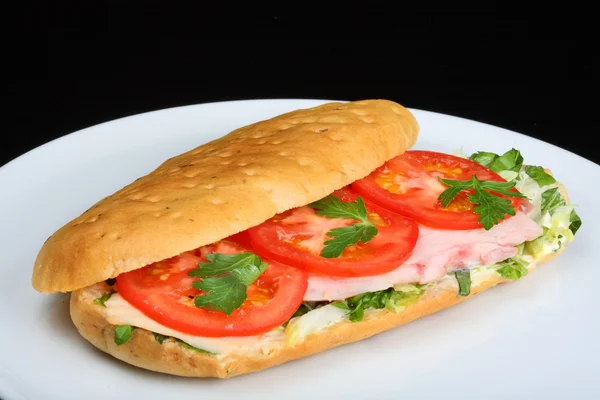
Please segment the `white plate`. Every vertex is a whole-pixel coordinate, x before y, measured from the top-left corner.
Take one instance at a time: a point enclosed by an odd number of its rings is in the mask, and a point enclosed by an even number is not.
[[[264,371],[227,380],[197,380],[162,375],[131,367],[96,350],[76,333],[68,315],[68,294],[42,295],[33,290],[30,283],[32,264],[41,244],[56,229],[88,208],[91,204],[153,169],[159,162],[236,128],[280,113],[321,103],[313,100],[260,100],[209,104],[169,109],[121,119],[82,130],[33,150],[0,169],[0,239],[3,263],[0,269],[0,398],[7,399],[201,399],[257,397],[261,399],[408,398],[478,399],[483,398],[600,398],[600,289],[600,271],[594,246],[600,245],[599,166],[559,148],[519,134],[480,123],[425,111],[413,110],[422,128],[416,148],[449,152],[462,146],[467,154],[481,149],[500,153],[514,147],[521,150],[527,163],[548,167],[566,185],[584,223],[570,249],[523,280],[495,288],[467,302],[370,339]]]

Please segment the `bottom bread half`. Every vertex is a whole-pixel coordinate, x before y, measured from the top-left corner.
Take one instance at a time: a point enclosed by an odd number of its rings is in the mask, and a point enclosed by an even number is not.
[[[266,352],[244,352],[221,355],[207,354],[189,349],[172,339],[159,344],[152,332],[142,329],[135,329],[130,340],[121,346],[114,343],[114,326],[108,323],[106,309],[93,302],[99,294],[110,289],[107,285],[102,283],[72,292],[70,306],[71,317],[80,334],[97,348],[125,362],[138,367],[167,374],[191,377],[209,377],[226,378],[257,371],[325,351],[332,348],[361,340],[408,323],[422,317],[450,307],[467,300],[503,282],[508,282],[496,272],[474,282],[469,296],[458,297],[456,284],[446,285],[435,290],[427,290],[420,299],[399,312],[388,310],[378,310],[366,313],[363,321],[355,322],[344,320],[315,333],[310,334],[301,341],[289,343],[284,340]],[[548,257],[538,262],[547,261]]]

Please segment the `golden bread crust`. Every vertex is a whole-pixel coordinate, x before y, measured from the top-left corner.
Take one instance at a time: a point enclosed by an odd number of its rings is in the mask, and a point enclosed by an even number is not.
[[[227,135],[166,161],[155,170],[95,204],[87,211],[55,232],[42,247],[34,264],[32,286],[40,292],[66,292],[89,286],[121,274],[219,240],[261,223],[278,213],[315,201],[350,183],[367,175],[386,161],[402,153],[416,142],[419,127],[413,115],[399,104],[385,100],[366,100],[347,103],[330,103],[312,108],[297,110],[235,130]]]

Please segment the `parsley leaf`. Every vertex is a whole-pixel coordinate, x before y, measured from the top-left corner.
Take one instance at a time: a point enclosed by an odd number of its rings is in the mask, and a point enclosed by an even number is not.
[[[552,188],[542,193],[541,209],[541,213],[544,214],[547,212],[551,214],[553,213],[555,209],[566,204],[565,200],[562,197],[558,188]]]
[[[196,297],[194,302],[196,306],[224,312],[229,316],[236,309],[242,306],[247,297],[247,287],[253,283],[266,269],[268,264],[264,262],[256,255],[250,252],[243,252],[236,254],[229,254],[213,253],[206,256],[208,263],[198,263],[199,268],[190,271],[187,275],[202,278],[202,281],[193,282],[192,286],[207,293]]]
[[[505,214],[512,215],[516,214],[510,200],[498,196],[498,194],[511,197],[522,198],[527,198],[521,193],[509,190],[515,186],[515,182],[499,182],[479,180],[474,174],[470,181],[462,181],[443,179],[439,178],[439,181],[449,186],[438,198],[443,206],[447,207],[450,203],[462,190],[473,189],[474,194],[466,194],[470,202],[477,205],[472,211],[480,215],[479,220],[482,224],[484,229],[488,230],[505,218]]]
[[[124,344],[129,341],[132,335],[132,333],[135,328],[130,325],[119,325],[121,326],[116,326],[114,332],[114,342],[119,346]]]
[[[355,244],[359,242],[366,243],[376,236],[378,232],[377,228],[370,222],[368,224],[362,223],[355,224],[347,227],[335,228],[329,231],[327,235],[333,238],[324,242],[325,246],[321,252],[321,256],[327,258],[332,258],[339,257],[348,246]]]
[[[471,281],[470,270],[457,270],[454,274],[459,286],[459,296],[469,296],[471,289]]]
[[[325,246],[321,252],[321,256],[327,258],[332,258],[339,257],[346,248],[359,242],[366,243],[372,239],[377,235],[378,230],[372,222],[368,218],[368,214],[362,198],[359,195],[354,202],[344,202],[334,196],[329,196],[321,200],[309,204],[310,207],[315,209],[317,215],[333,218],[346,218],[359,220],[360,222],[349,226],[331,229],[326,235],[332,238],[324,242]]]
[[[222,311],[230,316],[235,309],[240,308],[247,296],[247,286],[240,282],[236,276],[232,274],[228,274],[224,276],[212,278],[206,278],[200,282],[194,282],[193,287],[210,293],[195,297],[194,304],[198,307],[206,308],[217,311]]]
[[[582,222],[575,210],[572,210],[571,214],[570,215],[570,223],[569,228],[573,234],[574,235],[575,235],[577,231],[578,231],[582,224]]]
[[[308,205],[316,210],[317,215],[335,218],[351,218],[360,220],[364,222],[368,222],[367,215],[367,211],[365,207],[364,202],[360,196],[357,196],[355,202],[345,202],[334,196],[329,196]]]
[[[104,293],[101,297],[94,299],[94,303],[104,307],[106,307],[105,302],[110,299],[110,298],[114,292],[113,291],[109,291],[109,292]]]
[[[555,183],[557,181],[550,174],[546,173],[542,167],[538,166],[527,166],[525,169],[526,174],[537,182],[540,187],[541,187]]]
[[[486,152],[476,152],[468,158],[490,169],[495,172],[498,172],[507,170],[519,172],[523,163],[523,158],[519,151],[513,148],[500,156],[494,153]]]
[[[506,261],[498,264],[503,266],[496,271],[503,277],[507,279],[516,280],[520,279],[522,277],[527,275],[528,271],[524,263],[520,261],[514,259],[510,259]]]
[[[452,180],[438,179],[443,183],[449,186],[451,186],[439,195],[438,199],[444,207],[448,207],[451,202],[461,191],[466,190],[472,188],[473,185],[471,181],[456,181]],[[475,176],[473,178],[477,179]]]

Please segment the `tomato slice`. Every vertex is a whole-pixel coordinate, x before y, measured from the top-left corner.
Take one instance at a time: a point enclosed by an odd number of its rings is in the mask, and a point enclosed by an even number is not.
[[[311,273],[324,275],[344,277],[369,276],[388,272],[398,267],[410,256],[418,237],[418,225],[412,220],[365,201],[370,220],[378,227],[378,234],[371,240],[366,243],[360,243],[347,247],[338,258],[327,258],[320,256],[324,242],[331,238],[326,234],[332,229],[352,225],[357,220],[340,218],[330,218],[317,215],[312,207],[304,206],[284,212],[261,224],[246,231],[252,246],[256,253],[285,264],[305,269]],[[357,194],[348,187],[332,193],[345,202],[355,201]]]
[[[366,177],[353,183],[352,188],[365,198],[387,209],[414,219],[421,224],[440,229],[461,230],[482,228],[482,224],[478,221],[479,215],[474,213],[474,205],[468,200],[466,191],[459,193],[446,209],[438,200],[439,195],[448,187],[438,181],[438,178],[458,180],[470,180],[474,174],[479,180],[505,181],[501,176],[474,161],[451,155],[429,151],[411,150],[389,161]],[[516,210],[522,203],[521,199],[510,198]]]
[[[270,261],[266,270],[247,290],[248,297],[243,305],[229,316],[223,312],[213,311],[195,306],[193,298],[203,292],[192,287],[192,283],[200,278],[188,276],[188,272],[197,267],[198,262],[206,262],[206,254],[215,252],[233,254],[249,250],[232,241],[224,240],[145,267],[140,269],[119,275],[116,280],[116,288],[123,298],[150,318],[167,327],[191,335],[210,337],[243,336],[255,335],[269,331],[287,321],[299,307],[303,299],[308,283],[308,274],[302,270]]]

